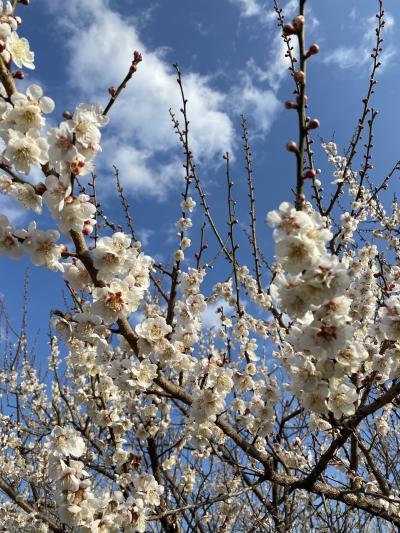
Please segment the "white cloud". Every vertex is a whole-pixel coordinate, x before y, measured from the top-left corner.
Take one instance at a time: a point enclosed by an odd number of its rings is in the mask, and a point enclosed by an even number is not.
[[[264,16],[267,10],[265,4],[261,4],[256,0],[229,0],[229,2],[237,5],[240,9],[241,16],[245,17],[249,17],[258,16],[256,17]]]
[[[273,4],[272,0],[266,2],[262,2],[259,0],[228,0],[229,3],[237,5],[240,11],[240,17],[246,18],[257,17],[258,22],[264,25],[269,25],[276,22],[276,14],[273,8]],[[289,0],[283,9],[285,17],[293,17],[298,9],[298,0]]]
[[[150,194],[160,198],[175,183],[178,166],[182,175],[182,168],[176,157],[182,152],[173,129],[168,110],[171,106],[182,123],[179,111],[181,106],[179,88],[176,82],[176,73],[163,57],[164,50],[151,50],[143,43],[133,20],[112,10],[112,3],[107,0],[71,0],[55,5],[47,1],[60,17],[60,11],[64,12],[63,24],[70,53],[69,67],[70,85],[75,92],[74,97],[78,96],[89,101],[106,102],[108,86],[118,85],[128,70],[134,50],[141,50],[144,59],[135,75],[111,111],[111,124],[105,134],[105,139],[112,133],[112,140],[107,142],[116,148],[107,162],[102,158],[102,166],[108,164],[108,170],[114,164],[124,168],[123,177],[124,185],[136,192]],[[184,74],[185,91],[189,104],[191,147],[197,160],[219,161],[221,152],[233,150],[235,135],[233,125],[225,109],[228,96],[212,87],[209,78],[190,72]],[[163,167],[159,168],[153,163],[161,158],[164,162]]]
[[[151,240],[155,233],[155,231],[151,229],[146,228],[142,228],[137,231],[138,237],[143,247],[146,248],[149,244]]]
[[[342,69],[347,69],[351,68],[362,67],[371,61],[371,57],[372,49],[375,45],[376,39],[375,31],[377,20],[375,16],[356,20],[357,28],[357,34],[362,34],[363,36],[360,43],[356,46],[339,46],[326,56],[323,61],[327,64],[333,64]],[[388,65],[390,59],[396,55],[396,50],[394,45],[386,45],[381,56],[382,66],[380,72]],[[384,33],[391,32],[395,24],[393,16],[385,10],[385,23]],[[350,19],[355,20],[355,13],[352,13]],[[350,29],[355,30],[354,26]]]
[[[112,165],[115,163],[120,172],[120,179],[125,188],[128,193],[134,193],[152,196],[159,200],[164,200],[168,191],[174,188],[179,182],[184,183],[182,175],[182,164],[178,157],[170,156],[165,163],[154,163],[154,153],[149,149],[136,149],[131,142],[122,143],[117,139],[114,138],[103,141],[103,153],[98,156],[97,166],[108,170],[107,176],[112,174]],[[99,182],[100,190],[104,189],[109,186],[109,183]]]
[[[263,90],[256,86],[248,74],[244,74],[239,85],[233,90],[231,101],[233,107],[242,111],[253,119],[253,123],[257,125],[257,130],[263,133],[268,132],[279,111],[282,106],[275,93],[271,90]]]
[[[202,313],[202,323],[203,327],[209,329],[213,328],[217,328],[221,326],[220,315],[217,311],[218,307],[223,307],[224,314],[228,316],[232,311],[232,307],[228,305],[225,301],[221,299],[214,303],[208,305],[206,309]]]
[[[27,211],[19,206],[18,203],[11,198],[1,193],[0,198],[0,213],[8,218],[10,222],[17,226],[23,222],[27,215]]]

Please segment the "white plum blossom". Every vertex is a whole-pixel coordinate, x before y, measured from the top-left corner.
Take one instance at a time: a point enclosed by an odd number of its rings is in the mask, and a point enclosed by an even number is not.
[[[84,454],[86,447],[83,439],[76,430],[69,426],[65,427],[55,426],[52,432],[51,437],[50,446],[51,450],[54,455],[69,456],[80,457]]]
[[[19,240],[15,235],[15,226],[10,223],[8,219],[5,215],[0,214],[0,255],[4,255],[13,259],[19,259],[23,256],[24,252],[23,248]]]
[[[70,162],[75,160],[78,154],[78,151],[74,143],[74,136],[72,131],[67,122],[62,122],[58,128],[52,128],[49,132],[47,138],[49,149],[48,151],[50,163],[60,169],[60,163],[66,161]]]
[[[11,34],[7,40],[7,46],[5,52],[3,52],[3,56],[9,54],[12,60],[17,67],[22,68],[34,69],[34,52],[30,50],[29,41],[25,38],[20,38],[14,30]]]
[[[65,200],[70,196],[72,191],[71,182],[71,176],[64,175],[56,176],[51,174],[46,177],[46,189],[43,195],[43,201],[45,202],[54,218],[58,218],[65,205]]]
[[[34,129],[30,129],[24,134],[15,130],[8,130],[8,143],[3,155],[6,161],[14,166],[16,170],[25,174],[29,174],[32,166],[37,166],[39,167],[47,162],[48,158],[48,146],[46,140],[40,137],[38,131]]]
[[[63,263],[64,273],[64,279],[70,284],[73,289],[87,291],[91,287],[92,283],[91,277],[88,272],[84,266],[81,262],[74,259],[71,263]]]
[[[358,395],[354,386],[351,382],[347,381],[348,382],[339,381],[334,378],[330,382],[330,398],[328,404],[329,408],[333,413],[334,417],[339,419],[342,415],[349,416],[354,414],[357,400],[358,400]]]
[[[18,201],[24,209],[30,209],[39,214],[41,213],[42,209],[42,197],[38,194],[33,186],[29,183],[22,183],[15,181],[10,182],[3,178],[1,181],[2,190],[3,194],[6,194]]]
[[[29,226],[25,235],[20,232],[19,235],[24,237],[23,248],[31,254],[32,263],[37,266],[46,266],[51,270],[56,270],[63,271],[63,265],[59,262],[63,249],[62,245],[56,244],[56,242],[60,237],[58,230],[52,230],[42,231],[37,229],[34,221]]]
[[[172,331],[172,327],[166,323],[165,317],[159,317],[145,319],[145,320],[136,326],[135,330],[138,335],[146,340],[151,343],[158,343],[168,335]]]
[[[59,227],[62,232],[66,234],[73,230],[73,231],[80,232],[91,227],[96,221],[92,218],[96,211],[96,207],[90,201],[90,196],[83,194],[81,194],[77,197],[70,196],[65,199],[64,207],[60,213],[60,220]],[[90,234],[91,230],[87,233]]]
[[[92,307],[92,312],[100,316],[108,323],[112,323],[116,321],[120,318],[125,318],[138,309],[142,296],[142,291],[128,286],[127,282],[123,280],[114,279],[108,286],[104,287],[95,288],[93,292],[94,301]]]

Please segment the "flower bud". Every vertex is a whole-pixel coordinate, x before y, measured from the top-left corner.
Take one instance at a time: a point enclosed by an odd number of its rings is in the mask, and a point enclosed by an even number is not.
[[[30,4],[30,0],[19,0],[19,3],[23,5],[28,6]]]
[[[320,48],[318,44],[315,43],[310,46],[308,51],[306,55],[308,57],[318,54],[320,50]]]
[[[184,258],[184,252],[181,250],[177,250],[175,253],[175,261],[178,262],[183,260]]]
[[[110,86],[108,90],[108,91],[110,95],[110,96],[114,97],[116,93],[116,88],[114,86]]]
[[[47,190],[46,185],[42,182],[40,182],[36,184],[34,188],[35,188],[35,192],[39,195],[43,195],[46,190]]]
[[[138,51],[134,51],[134,62],[137,63],[141,62],[142,60],[142,54]]]
[[[311,120],[310,120],[307,126],[308,131],[309,130],[316,129],[320,127],[320,123],[318,119],[313,119]]]
[[[18,25],[19,25],[23,22],[22,21],[21,17],[17,16],[14,16],[14,18]]]
[[[305,75],[304,71],[300,70],[294,72],[294,78],[296,82],[300,84],[304,84],[305,82]]]
[[[62,114],[63,118],[66,118],[64,119],[68,120],[72,119],[72,114],[68,111],[64,111]]]
[[[292,141],[291,141],[287,143],[286,147],[289,152],[296,153],[298,152],[298,148],[296,142]]]
[[[289,24],[285,25],[284,25],[282,29],[284,35],[287,36],[292,35],[296,33],[296,31],[293,25]]]
[[[25,78],[25,75],[23,71],[19,70],[13,73],[13,78],[17,79],[22,80]]]
[[[286,101],[285,104],[285,108],[288,109],[296,109],[298,108],[298,104],[296,102],[290,101]]]
[[[298,32],[299,32],[303,29],[305,21],[305,17],[302,15],[298,15],[293,19],[292,24],[297,33]]]
[[[315,169],[310,169],[304,173],[304,179],[314,179],[316,177],[317,173]]]

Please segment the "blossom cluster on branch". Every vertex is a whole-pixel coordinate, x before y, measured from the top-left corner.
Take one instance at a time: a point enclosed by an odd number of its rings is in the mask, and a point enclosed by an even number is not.
[[[257,239],[253,172],[246,119],[242,121],[250,204],[250,252],[246,258],[237,243],[235,201],[229,154],[225,154],[227,182],[228,232],[224,235],[216,225],[190,149],[188,104],[179,67],[174,65],[182,98],[181,123],[171,111],[172,122],[184,153],[184,175],[181,209],[176,222],[178,242],[169,266],[147,255],[135,235],[127,199],[116,177],[128,231],[112,223],[96,195],[95,157],[101,150],[101,130],[107,125],[109,112],[143,60],[137,51],[119,88],[109,88],[109,105],[79,104],[73,113],[65,112],[58,127],[46,128],[46,118],[56,106],[36,83],[18,91],[23,68],[34,69],[34,55],[27,40],[19,37],[18,4],[29,4],[27,0],[0,5],[0,136],[2,140],[0,190],[37,218],[46,209],[55,227],[44,227],[36,220],[19,229],[0,214],[0,255],[17,260],[27,253],[34,265],[47,268],[61,276],[69,292],[68,311],[54,310],[50,325],[48,371],[44,376],[30,355],[25,314],[21,333],[15,334],[1,305],[0,321],[5,323],[0,389],[3,400],[0,422],[0,531],[105,533],[159,531],[324,531],[327,523],[344,532],[343,523],[377,530],[400,527],[400,480],[397,464],[400,385],[400,270],[398,263],[400,210],[395,199],[389,214],[381,197],[399,167],[398,163],[379,186],[371,179],[372,128],[376,115],[369,102],[373,92],[384,23],[383,3],[379,0],[372,75],[357,131],[346,154],[340,156],[334,142],[322,143],[335,180],[327,185],[314,161],[311,134],[321,124],[307,115],[307,63],[320,51],[317,43],[305,48],[305,0],[299,0],[299,14],[288,25],[276,0],[275,9],[290,63],[297,100],[285,104],[299,116],[299,140],[286,145],[297,161],[295,197],[267,215],[267,222],[273,229],[276,262],[270,266]],[[216,256],[223,255],[227,262],[215,280],[212,257],[206,261],[205,227],[216,240]],[[204,218],[198,252],[190,260],[196,207]],[[367,120],[369,127],[361,169],[355,172],[355,154]],[[204,314],[216,308],[217,326],[207,329]],[[42,182],[32,180],[32,170],[42,173]],[[389,244],[390,253],[384,254],[382,243]]]

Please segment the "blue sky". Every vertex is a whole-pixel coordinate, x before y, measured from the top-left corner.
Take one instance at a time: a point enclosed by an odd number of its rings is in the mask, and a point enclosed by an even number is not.
[[[241,149],[240,114],[245,111],[249,122],[256,184],[260,247],[270,259],[272,254],[270,231],[263,222],[266,213],[284,200],[292,200],[290,189],[294,184],[294,159],[285,149],[286,142],[297,136],[296,114],[285,110],[282,103],[289,98],[293,88],[282,53],[282,47],[272,8],[272,0],[122,0],[118,2],[103,0],[33,0],[29,7],[18,7],[23,22],[19,34],[28,37],[36,54],[36,70],[27,74],[26,84],[39,82],[58,105],[50,121],[55,125],[64,109],[72,110],[81,102],[106,104],[108,87],[119,83],[128,68],[133,50],[138,49],[143,53],[143,63],[120,100],[112,109],[110,125],[103,131],[103,153],[97,160],[99,195],[113,218],[122,221],[112,180],[112,164],[118,165],[131,206],[136,228],[144,243],[146,253],[164,258],[175,249],[174,224],[179,217],[179,203],[183,182],[181,151],[169,120],[168,107],[179,111],[179,93],[171,63],[179,62],[187,91],[192,129],[192,148],[213,212],[222,232],[226,231],[225,177],[222,156],[227,149],[234,157],[232,172],[240,217],[247,222],[247,191]],[[308,0],[308,43],[319,42],[322,52],[309,63],[309,114],[320,119],[321,127],[314,139],[336,140],[340,149],[346,146],[354,130],[368,82],[374,21],[379,2],[372,0]],[[373,158],[375,177],[380,182],[399,157],[400,108],[398,104],[399,89],[400,4],[397,0],[386,0],[387,24],[384,34],[384,63],[373,104],[379,110]],[[50,309],[63,308],[61,276],[31,266],[30,318],[32,331],[47,331],[46,322]],[[2,258],[0,289],[15,321],[21,308],[23,272],[29,261],[15,262]],[[20,227],[35,217],[0,198],[0,208]],[[329,184],[331,177],[324,156],[316,141],[317,163],[323,170],[321,181]],[[295,14],[297,2],[287,0],[281,3],[289,18]],[[222,260],[212,275],[213,281],[228,273]],[[196,222],[202,224],[201,210],[197,209]],[[211,249],[215,243],[210,233],[207,238]],[[51,225],[51,218],[45,215],[43,225]]]

